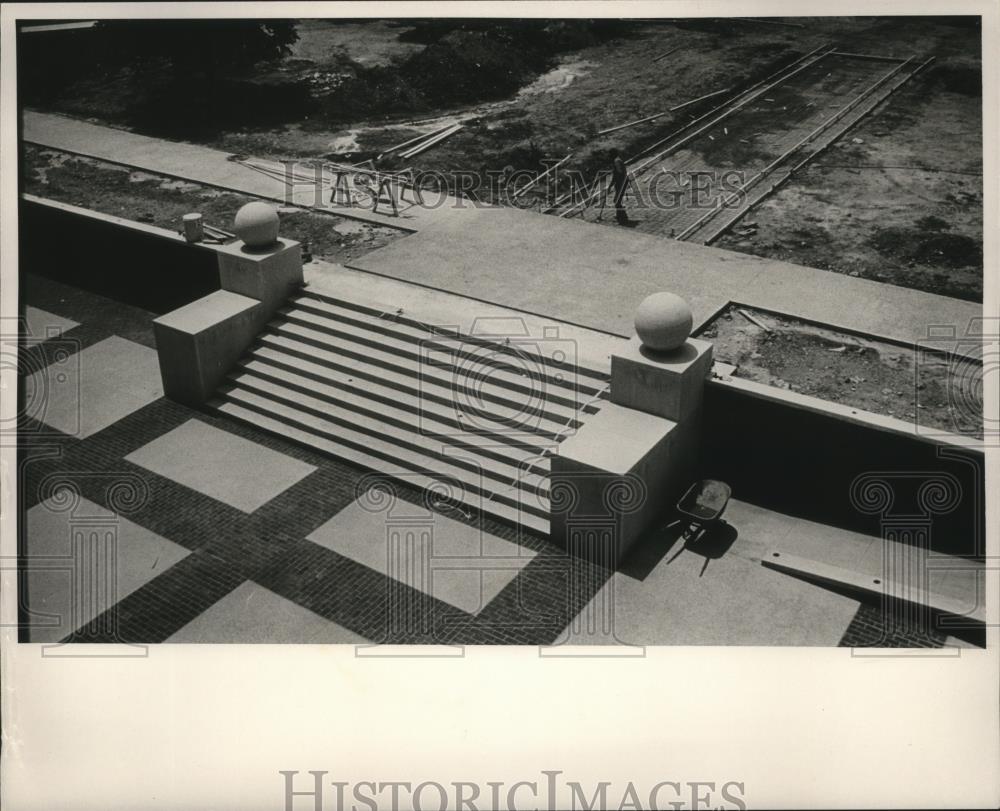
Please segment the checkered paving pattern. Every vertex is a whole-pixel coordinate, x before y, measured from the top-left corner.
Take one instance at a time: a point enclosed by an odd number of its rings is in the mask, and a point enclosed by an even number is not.
[[[568,556],[544,539],[484,517],[455,515],[448,519],[480,526],[484,533],[524,549],[527,563],[474,614],[456,607],[306,538],[356,500],[358,483],[368,472],[253,428],[185,407],[161,396],[84,439],[66,435],[25,413],[20,420],[21,510],[26,511],[48,498],[57,487],[72,487],[82,497],[184,548],[189,554],[66,637],[64,641],[153,643],[169,640],[247,582],[257,586],[365,640],[378,643],[479,644],[550,644],[607,579],[609,571]],[[126,459],[131,455],[192,421],[272,451],[312,470],[249,513]],[[88,304],[96,312],[106,304],[101,298],[65,288],[59,292],[73,298],[70,303],[42,299],[38,306],[80,321],[80,325],[46,341],[22,345],[28,368],[35,373],[51,362],[60,340],[68,353],[95,345],[114,333],[86,317]],[[151,345],[151,315],[138,311],[124,332]],[[423,506],[422,493],[395,483],[397,498]],[[145,319],[149,335],[141,335],[140,319]],[[384,543],[384,527],[373,543]],[[28,580],[22,570],[22,589]]]
[[[449,513],[448,521],[466,524],[523,552],[498,585],[483,589],[483,600],[439,599],[412,577],[393,577],[356,559],[357,537],[323,545],[321,528],[338,525],[337,516],[357,504],[359,482],[370,479],[370,472],[249,426],[158,397],[83,438],[63,433],[42,421],[22,402],[18,436],[21,508],[19,551],[29,549],[24,515],[66,487],[85,500],[182,549],[183,555],[61,640],[72,642],[222,641],[228,627],[235,641],[364,641],[380,644],[557,644],[565,640],[567,627],[586,610],[612,575],[608,570],[567,555],[547,540],[484,516]],[[237,506],[204,493],[197,483],[164,469],[137,464],[133,455],[194,420],[214,433],[249,442],[291,461],[301,473],[258,504]],[[26,303],[59,317],[60,331],[51,335],[21,338],[22,379],[113,337],[153,348],[151,314],[58,284],[28,277],[22,288]],[[877,621],[877,610],[862,606],[840,644],[941,647],[943,636],[906,627],[884,628],[876,644],[867,632]],[[30,559],[21,559],[19,622],[26,625],[30,600]],[[261,618],[270,606],[292,623],[301,620],[301,633],[269,631]],[[423,493],[394,481],[397,498],[418,508],[425,508]],[[385,546],[385,526],[376,522],[370,530],[349,521],[343,526],[374,535],[368,541]]]
[[[32,618],[28,631],[31,641],[57,642],[82,624],[105,612],[122,597],[136,590],[188,555],[188,550],[74,493],[71,487],[56,485],[51,496],[26,512],[26,541],[31,567],[25,574],[26,588],[23,598]]]

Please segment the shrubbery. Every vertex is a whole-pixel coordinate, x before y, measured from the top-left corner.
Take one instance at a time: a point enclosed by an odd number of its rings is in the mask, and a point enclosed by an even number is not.
[[[353,75],[326,98],[321,116],[327,123],[340,123],[357,119],[427,111],[500,99],[510,95],[552,66],[558,53],[582,48],[621,33],[626,24],[616,21],[512,21],[508,22],[439,20],[419,22],[414,29],[401,36],[404,40],[425,43],[426,48],[388,66],[363,67],[353,62],[344,66]]]

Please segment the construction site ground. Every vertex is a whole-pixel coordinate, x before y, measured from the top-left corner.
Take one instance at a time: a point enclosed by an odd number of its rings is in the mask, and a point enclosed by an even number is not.
[[[733,302],[908,344],[926,339],[929,324],[953,324],[959,335],[982,313],[977,304],[754,256],[747,256],[625,229],[607,229],[585,222],[501,207],[412,208],[426,217],[406,220],[410,227],[421,226],[415,235],[380,225],[391,218],[354,210],[352,218],[373,217],[367,223],[343,219],[327,207],[312,211],[306,206],[283,206],[288,235],[309,242],[313,255],[377,274],[624,336],[632,334],[632,308],[644,295],[670,288],[690,301],[698,329]],[[26,140],[44,128],[47,143],[65,143],[74,151],[134,161],[128,168],[55,150],[28,149],[25,180],[28,192],[178,230],[182,214],[196,207],[222,227],[251,191],[281,199],[283,187],[276,179],[230,161],[220,151],[154,139],[57,116],[25,114]],[[845,377],[866,379],[850,391],[871,395],[871,405],[882,414],[901,407],[882,402],[876,376],[850,373]],[[157,167],[176,167],[188,178],[202,178],[210,187],[151,171]],[[833,392],[829,399],[844,401]]]
[[[628,158],[704,112],[710,101],[602,137],[597,131],[660,112],[701,95],[728,87],[749,86],[792,59],[828,43],[850,52],[936,60],[799,173],[715,244],[721,247],[975,301],[982,296],[982,171],[980,30],[956,18],[881,17],[794,18],[795,26],[738,21],[694,20],[626,27],[610,38],[552,55],[548,68],[505,98],[414,113],[383,110],[371,118],[359,113],[345,121],[328,112],[274,126],[238,127],[204,136],[199,142],[236,154],[276,159],[316,157],[360,161],[408,138],[460,120],[465,129],[408,162],[417,170],[482,173],[510,166],[538,172],[542,160],[574,155],[565,167],[590,174],[607,167],[609,149],[618,148]],[[306,82],[321,97],[357,65],[378,65],[390,71],[424,47],[408,23],[301,21],[295,50],[282,64],[266,69],[289,80]],[[48,108],[123,126],[110,90],[106,87],[52,103]],[[656,217],[635,227],[664,237]],[[404,84],[413,78],[399,72],[393,79]],[[481,199],[493,199],[485,187],[475,193]]]
[[[953,359],[930,353],[920,353],[906,346],[859,336],[732,304],[698,334],[713,343],[715,359],[737,366],[734,376],[900,419],[925,428],[934,428],[961,435],[982,437],[983,365],[972,359]]]
[[[117,164],[26,144],[23,153],[23,189],[26,193],[181,232],[183,214],[199,211],[207,224],[229,230],[239,208],[256,198],[150,172],[137,171]],[[284,206],[280,209],[282,233],[306,245],[312,255],[337,264],[351,260],[369,251],[383,247],[408,232],[374,223],[338,217],[334,214],[319,214],[302,207]]]
[[[730,230],[714,244],[718,246],[972,300],[981,300],[983,283],[982,262],[983,207],[982,186],[981,98],[977,86],[945,80],[940,72],[936,77],[919,77],[901,88],[885,107],[866,119],[747,217],[757,225],[745,236]]]
[[[481,172],[510,166],[538,171],[542,160],[574,154],[567,167],[589,174],[606,167],[608,150],[616,147],[629,157],[705,111],[702,104],[602,137],[597,131],[663,111],[674,105],[726,87],[747,86],[797,56],[829,43],[846,51],[896,57],[936,57],[934,62],[747,217],[717,243],[722,247],[975,301],[982,297],[982,163],[979,29],[955,18],[886,17],[794,18],[797,27],[740,21],[694,20],[626,27],[616,36],[552,55],[549,68],[508,97],[414,115],[383,111],[372,121],[361,115],[331,123],[329,112],[271,127],[239,127],[205,136],[203,143],[237,154],[279,159],[321,156],[357,160],[374,156],[397,142],[460,120],[465,129],[408,162],[417,170]],[[358,65],[391,68],[425,47],[408,23],[369,22],[340,24],[316,20],[299,22],[300,38],[287,60],[267,69],[289,80],[307,82],[320,97]],[[53,108],[122,126],[111,90],[106,87],[53,104]],[[636,228],[669,237],[669,227],[652,216]],[[476,195],[489,200],[492,192],[482,188]]]

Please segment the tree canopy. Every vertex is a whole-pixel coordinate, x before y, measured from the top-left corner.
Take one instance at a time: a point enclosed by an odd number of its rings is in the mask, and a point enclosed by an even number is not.
[[[291,45],[298,39],[294,21],[284,20],[194,19],[161,19],[157,20],[109,20],[101,22],[101,32],[104,48],[104,59],[113,64],[129,64],[170,63],[178,77],[197,73],[211,78],[218,70],[251,66],[258,62],[278,58],[289,54]]]

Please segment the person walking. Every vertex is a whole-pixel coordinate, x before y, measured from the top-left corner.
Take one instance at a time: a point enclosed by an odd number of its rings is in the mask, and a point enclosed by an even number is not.
[[[611,151],[612,163],[612,175],[611,179],[614,192],[614,201],[616,213],[616,221],[621,225],[628,225],[630,221],[624,207],[624,200],[630,181],[627,167],[619,151],[616,149]]]

